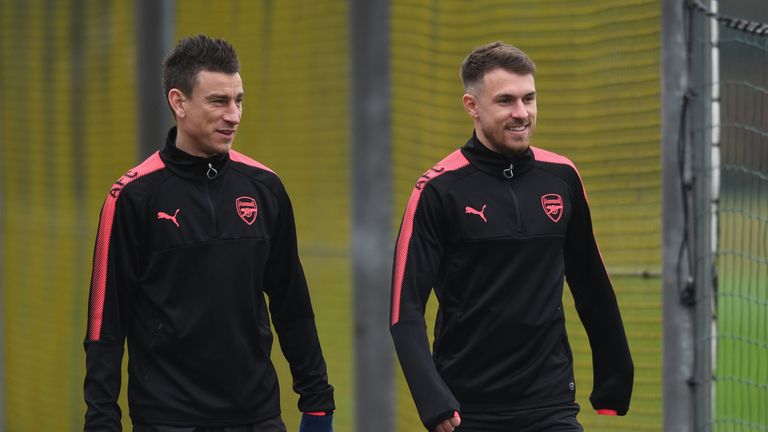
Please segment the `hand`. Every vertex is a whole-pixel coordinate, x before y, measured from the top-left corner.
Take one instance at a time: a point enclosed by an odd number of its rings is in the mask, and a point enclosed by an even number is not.
[[[460,416],[459,416],[458,412],[455,412],[453,417],[444,421],[437,425],[435,432],[453,432],[455,428],[459,426],[461,422]]]
[[[301,422],[299,428],[299,432],[333,432],[332,422],[333,416],[332,414],[320,415],[312,415],[304,413],[302,416]]]

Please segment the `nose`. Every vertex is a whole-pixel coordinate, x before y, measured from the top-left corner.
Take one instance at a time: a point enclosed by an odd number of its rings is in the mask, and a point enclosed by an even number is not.
[[[525,105],[521,99],[517,99],[512,107],[511,116],[515,118],[528,118],[528,113],[526,109]]]
[[[234,101],[230,101],[224,114],[223,120],[234,125],[239,124],[242,114],[242,108],[238,104],[238,103]]]

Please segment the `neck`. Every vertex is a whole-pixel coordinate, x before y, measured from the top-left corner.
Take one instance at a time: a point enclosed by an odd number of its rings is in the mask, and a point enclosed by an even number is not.
[[[177,135],[175,140],[175,144],[176,148],[192,156],[207,158],[214,156],[217,154],[209,154],[203,151],[197,146],[194,145],[192,139],[184,134],[180,128],[177,128]]]

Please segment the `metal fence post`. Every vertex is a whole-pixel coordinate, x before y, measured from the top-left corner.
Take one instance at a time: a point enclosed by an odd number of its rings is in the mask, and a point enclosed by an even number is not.
[[[175,0],[138,0],[136,5],[137,70],[138,76],[138,125],[139,129],[138,160],[143,160],[155,151],[162,147],[167,129],[174,123],[167,105],[161,81],[161,67],[163,59],[173,46],[174,38]]]
[[[687,258],[691,252],[687,247],[686,223],[687,195],[685,191],[690,175],[680,168],[687,165],[685,147],[689,144],[683,135],[689,108],[687,89],[690,78],[687,74],[684,2],[679,0],[663,0],[662,5],[662,72],[661,76],[662,92],[662,170],[663,272],[663,392],[664,431],[693,432],[693,395],[690,385],[690,380],[693,374],[693,311],[690,305],[692,297],[688,283],[690,271]]]
[[[355,431],[390,432],[394,430],[392,345],[388,329],[389,293],[393,238],[392,210],[393,192],[391,162],[391,117],[389,16],[390,0],[354,0],[349,3],[351,84],[350,99],[351,133],[352,245],[355,375]]]

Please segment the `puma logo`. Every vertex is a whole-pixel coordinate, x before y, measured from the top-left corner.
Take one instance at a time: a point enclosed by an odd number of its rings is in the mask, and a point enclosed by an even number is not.
[[[176,210],[173,216],[161,211],[157,213],[157,216],[158,220],[162,219],[166,219],[171,220],[177,227],[181,227],[180,226],[176,218],[177,214],[178,214],[180,209],[176,209]]]
[[[486,205],[483,205],[482,209],[480,210],[479,211],[469,206],[465,206],[465,213],[468,214],[474,214],[480,216],[484,222],[488,222],[484,214],[484,210],[486,209]]]

